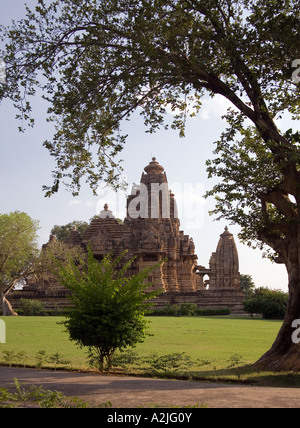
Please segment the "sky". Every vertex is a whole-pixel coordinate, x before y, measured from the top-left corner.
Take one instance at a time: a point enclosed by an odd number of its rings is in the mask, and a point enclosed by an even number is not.
[[[22,133],[18,131],[19,122],[15,117],[16,113],[10,101],[5,100],[0,105],[0,214],[19,210],[40,221],[39,240],[40,245],[48,241],[51,229],[55,225],[64,225],[74,220],[88,221],[102,210],[106,202],[115,216],[124,220],[126,194],[130,193],[132,183],[139,183],[144,167],[155,157],[165,169],[168,179],[170,189],[174,192],[178,207],[181,229],[194,240],[199,264],[208,267],[211,253],[216,250],[220,234],[224,231],[225,225],[233,233],[239,254],[240,273],[251,275],[257,287],[263,286],[287,291],[287,275],[284,265],[277,265],[262,257],[260,250],[254,250],[238,241],[237,235],[240,229],[237,225],[231,225],[227,220],[217,221],[208,212],[214,208],[214,199],[203,199],[205,192],[213,187],[215,181],[207,178],[205,162],[213,156],[214,143],[220,136],[226,124],[221,118],[229,105],[227,101],[218,96],[213,99],[205,99],[201,110],[196,117],[188,119],[185,138],[179,138],[178,131],[168,130],[161,130],[154,134],[146,134],[142,118],[136,113],[125,125],[124,130],[128,135],[126,146],[120,155],[123,160],[124,176],[129,185],[127,192],[116,193],[102,185],[95,197],[88,185],[83,185],[79,196],[73,197],[71,193],[62,187],[58,193],[50,198],[45,198],[42,185],[52,185],[51,171],[55,168],[54,162],[47,150],[42,144],[53,135],[53,126],[46,122],[46,105],[38,96],[33,100],[36,123],[35,127]],[[12,19],[18,20],[24,16],[23,0],[11,0],[2,4],[1,11],[0,24],[8,25]],[[36,0],[27,0],[26,4],[30,7],[36,4]]]

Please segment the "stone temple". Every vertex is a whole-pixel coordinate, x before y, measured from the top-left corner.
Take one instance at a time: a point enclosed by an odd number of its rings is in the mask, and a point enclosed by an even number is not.
[[[195,252],[195,246],[192,238],[180,230],[180,221],[178,217],[175,196],[169,189],[166,172],[154,157],[151,162],[144,168],[139,185],[134,184],[127,200],[127,215],[123,222],[116,219],[107,204],[97,217],[93,219],[81,239],[77,230],[73,230],[66,241],[70,245],[91,246],[94,256],[100,261],[106,253],[112,253],[118,256],[127,250],[124,262],[135,256],[135,260],[131,268],[130,274],[136,273],[148,266],[156,265],[158,261],[165,260],[161,267],[151,272],[147,281],[164,292],[156,300],[157,307],[161,308],[167,304],[188,303],[195,303],[200,308],[229,308],[232,313],[238,313],[242,311],[243,294],[240,285],[239,263],[238,254],[233,235],[229,231],[227,227],[220,237],[216,250],[211,256],[208,269],[198,264],[198,258]],[[39,284],[31,284],[24,289],[25,293],[35,292],[46,293],[45,297],[48,305],[56,299],[53,290],[62,297],[63,290],[50,284],[46,289]],[[56,305],[64,305],[59,299],[58,295]]]

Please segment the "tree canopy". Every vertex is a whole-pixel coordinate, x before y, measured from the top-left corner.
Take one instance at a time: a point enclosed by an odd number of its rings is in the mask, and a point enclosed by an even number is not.
[[[3,315],[9,315],[12,311],[11,307],[6,297],[10,290],[22,279],[31,273],[32,265],[38,254],[37,233],[39,226],[37,221],[32,219],[25,213],[16,211],[6,214],[0,214],[0,294],[3,311]]]
[[[171,126],[178,129],[183,136],[187,114],[195,115],[201,107],[201,99],[206,94],[221,94],[232,102],[235,125],[233,132],[248,118],[252,121],[265,142],[270,146],[272,139],[278,143],[272,145],[271,150],[284,157],[287,152],[296,152],[294,141],[298,134],[283,135],[273,120],[286,110],[299,119],[299,88],[295,80],[294,60],[300,55],[298,35],[300,6],[298,0],[141,0],[88,0],[83,3],[77,0],[53,1],[47,6],[43,0],[38,0],[35,9],[27,8],[27,17],[2,30],[2,36],[7,45],[0,55],[6,63],[6,85],[1,85],[0,97],[10,97],[20,112],[19,117],[30,125],[35,121],[31,111],[30,98],[39,88],[49,102],[48,120],[55,122],[56,132],[52,141],[43,142],[56,160],[53,186],[44,186],[48,196],[57,191],[62,180],[70,185],[76,195],[80,187],[80,181],[84,176],[94,190],[101,179],[117,185],[119,154],[124,146],[126,137],[122,132],[122,123],[136,111],[144,116],[147,128],[151,133],[161,126],[168,126],[165,120],[168,107],[176,113]]]
[[[51,230],[51,234],[55,235],[56,237],[59,241],[63,241],[67,238],[68,238],[72,230],[73,230],[75,226],[81,237],[82,237],[89,224],[87,222],[75,220],[65,225],[55,225]]]

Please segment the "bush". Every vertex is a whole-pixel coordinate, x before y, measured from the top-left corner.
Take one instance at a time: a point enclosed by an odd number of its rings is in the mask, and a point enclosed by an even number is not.
[[[149,363],[150,368],[153,372],[162,371],[166,373],[170,371],[175,372],[179,370],[186,370],[192,365],[192,361],[190,357],[184,353],[175,353],[163,355],[159,355],[156,353],[152,353],[148,358],[143,359],[148,365]]]
[[[139,366],[141,359],[134,351],[130,350],[126,350],[117,353],[113,355],[112,362],[112,367],[115,367],[128,368],[128,366]]]
[[[180,311],[182,316],[191,316],[195,315],[195,314],[197,310],[197,305],[192,303],[184,303],[180,305]]]
[[[45,303],[38,300],[21,299],[20,301],[19,310],[20,308],[20,313],[25,316],[36,316],[43,315],[45,311]]]
[[[278,290],[271,290],[267,288],[260,288],[255,290],[251,297],[247,299],[243,302],[244,310],[252,315],[254,314],[258,314],[262,315],[264,319],[283,319],[285,315],[287,307],[288,299],[288,294]]]
[[[197,309],[195,315],[200,316],[221,316],[230,315],[230,309],[226,308],[218,308],[214,309]]]
[[[66,396],[60,392],[48,390],[44,390],[41,386],[31,385],[30,386],[21,384],[17,379],[14,379],[15,389],[15,393],[5,388],[0,388],[0,408],[24,408],[28,407],[47,408],[88,408],[89,405],[77,397],[70,397]],[[111,407],[111,402],[101,404],[100,407]]]
[[[142,271],[135,275],[126,276],[126,273],[131,266],[134,259],[128,261],[120,271],[118,268],[126,252],[115,258],[111,255],[106,255],[101,262],[94,258],[91,248],[88,248],[87,260],[78,261],[70,260],[68,265],[63,265],[57,259],[57,270],[56,274],[59,282],[72,292],[69,298],[73,305],[68,308],[66,314],[66,320],[61,323],[65,325],[71,340],[76,342],[81,347],[88,348],[88,357],[90,364],[100,371],[110,371],[113,356],[117,350],[121,351],[143,341],[148,334],[148,321],[145,316],[150,311],[151,303],[146,302],[157,296],[159,292],[155,290],[145,293],[150,284],[145,281],[151,271],[159,266],[158,264]]]
[[[206,309],[198,309],[196,304],[188,303],[183,303],[181,304],[174,304],[176,305],[167,304],[165,308],[161,309],[156,309],[149,315],[158,316],[215,316],[230,315],[230,309],[226,308]]]

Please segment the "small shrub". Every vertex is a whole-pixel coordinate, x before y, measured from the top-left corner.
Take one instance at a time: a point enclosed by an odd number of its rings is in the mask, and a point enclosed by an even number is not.
[[[21,364],[25,369],[26,365],[26,360],[28,359],[28,355],[23,351],[20,351],[16,356],[16,362],[17,360],[18,364]]]
[[[129,366],[139,366],[141,359],[135,352],[131,350],[127,350],[114,355],[112,359],[112,367],[117,367],[126,368]]]
[[[147,357],[144,360],[150,367],[154,372],[157,371],[169,372],[170,371],[187,370],[191,366],[192,362],[191,358],[184,353],[175,353],[163,355],[158,355],[156,352]]]
[[[16,355],[15,351],[11,350],[4,349],[6,350],[2,350],[2,356],[4,363],[9,365],[10,368],[12,364],[16,356]]]
[[[62,355],[57,352],[57,353],[54,354],[48,357],[47,362],[54,364],[56,371],[57,365],[67,365],[71,362],[69,361],[64,359],[63,355]]]
[[[228,361],[231,364],[227,367],[231,368],[235,367],[243,363],[243,356],[238,354],[235,354],[231,355]]]
[[[192,303],[182,303],[180,306],[180,311],[182,316],[192,316],[196,314],[197,309],[197,305]]]
[[[5,388],[0,388],[0,408],[22,408],[34,405],[34,407],[45,408],[87,408],[90,406],[82,400],[76,397],[69,397],[60,392],[48,390],[45,390],[41,387],[33,385],[29,386],[23,385],[15,378],[14,381],[16,392],[12,393]],[[101,403],[100,407],[111,407],[111,402]]]
[[[223,316],[230,315],[230,309],[226,308],[216,308],[214,309],[198,309],[195,311],[195,315],[200,316]]]
[[[168,304],[162,309],[155,309],[148,315],[157,316],[221,316],[230,315],[230,309],[226,308],[204,309],[198,309],[196,304],[190,303],[185,303],[179,304],[174,305]]]
[[[37,316],[42,315],[45,311],[45,303],[41,301],[38,300],[22,299],[21,298],[19,308],[21,313],[25,316]]]
[[[35,357],[36,359],[36,366],[38,369],[42,368],[42,367],[47,360],[47,355],[45,351],[46,350],[42,350],[38,351]]]

